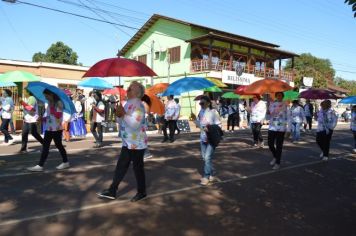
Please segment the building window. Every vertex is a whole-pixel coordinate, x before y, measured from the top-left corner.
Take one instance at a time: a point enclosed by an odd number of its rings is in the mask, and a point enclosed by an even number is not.
[[[180,46],[175,47],[171,48],[169,50],[169,62],[172,63],[176,63],[180,62]]]
[[[142,55],[137,57],[139,58],[137,60],[142,63],[145,64],[147,64],[147,55]]]
[[[157,60],[159,59],[160,52],[158,51],[156,51],[155,54],[154,59]]]

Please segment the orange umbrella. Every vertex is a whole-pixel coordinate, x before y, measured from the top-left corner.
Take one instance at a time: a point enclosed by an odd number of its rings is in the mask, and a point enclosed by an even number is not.
[[[264,79],[255,82],[245,88],[244,92],[247,94],[263,94],[267,93],[271,94],[272,93],[281,92],[294,89],[292,87],[286,83],[280,80],[274,79]]]
[[[154,94],[150,93],[146,91],[145,95],[147,95],[150,99],[150,112],[153,113],[157,113],[159,115],[163,115],[165,111],[165,107],[161,100]]]
[[[250,93],[246,93],[246,91],[245,91],[248,86],[246,85],[240,85],[239,87],[235,89],[234,93],[236,94],[243,95],[255,95]]]
[[[169,83],[159,83],[157,84],[156,84],[147,89],[146,88],[146,92],[153,94],[157,94],[162,93],[166,90],[169,85]]]

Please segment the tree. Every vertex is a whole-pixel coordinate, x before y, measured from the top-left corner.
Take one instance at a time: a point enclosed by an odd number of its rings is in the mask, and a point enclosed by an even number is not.
[[[82,64],[77,62],[78,57],[77,53],[73,51],[70,47],[59,41],[54,44],[52,44],[45,54],[44,54],[40,52],[34,54],[32,60],[34,62],[40,62],[38,61],[46,62],[50,62],[63,64],[74,65],[80,65]]]
[[[336,77],[334,80],[335,85],[336,85],[342,88],[349,90],[351,92],[347,95],[356,95],[356,81],[354,81],[346,80],[340,77]]]
[[[314,56],[309,53],[302,53],[299,57],[295,58],[294,64],[294,68],[296,72],[296,76],[294,81],[296,87],[300,87],[302,81],[302,77],[314,77],[313,83],[313,87],[318,88],[326,88],[328,80],[332,80],[335,74],[335,70],[332,67],[330,60],[326,59],[321,59]],[[292,60],[289,58],[284,69],[288,71],[292,70]]]
[[[352,5],[352,11],[354,12],[354,16],[356,19],[356,0],[345,0],[344,4],[345,3],[349,4],[347,5]]]

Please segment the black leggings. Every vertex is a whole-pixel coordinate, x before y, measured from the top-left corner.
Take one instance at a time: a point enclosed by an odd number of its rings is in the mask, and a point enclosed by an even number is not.
[[[329,130],[329,132],[327,135],[326,131],[317,132],[316,137],[316,141],[323,153],[324,158],[329,156],[330,143],[333,132],[333,130]]]
[[[281,157],[282,153],[284,138],[285,132],[273,131],[269,130],[268,133],[268,142],[269,148],[273,155],[273,156],[276,160],[276,164],[280,164]]]
[[[262,124],[260,123],[251,123],[251,127],[253,135],[254,143],[254,144],[258,144],[258,142],[263,142],[262,133],[261,135],[261,130]]]
[[[48,156],[50,145],[52,140],[54,140],[55,145],[58,149],[62,157],[64,163],[68,162],[66,151],[62,143],[62,130],[58,130],[60,131],[45,131],[43,146],[40,162],[39,160],[39,166],[43,166]]]

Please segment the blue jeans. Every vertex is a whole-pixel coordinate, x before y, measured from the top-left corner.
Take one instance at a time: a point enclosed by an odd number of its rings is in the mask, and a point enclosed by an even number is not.
[[[292,140],[295,141],[299,141],[300,137],[300,133],[301,123],[292,123],[291,132],[292,136]]]
[[[212,163],[213,156],[215,149],[214,147],[207,143],[201,142],[201,154],[204,161],[204,176],[202,177],[208,178],[215,175],[215,170]]]

